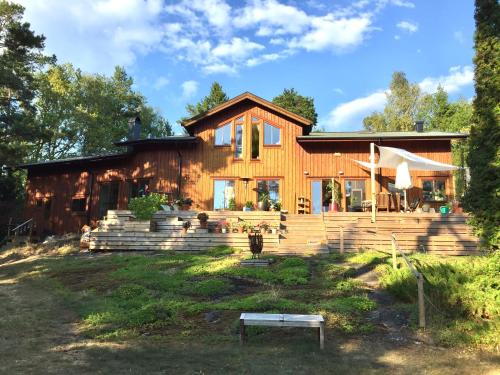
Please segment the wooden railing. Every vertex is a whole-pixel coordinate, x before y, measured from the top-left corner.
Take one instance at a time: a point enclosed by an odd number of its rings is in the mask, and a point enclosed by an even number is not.
[[[31,218],[18,225],[12,229],[8,228],[7,238],[10,240],[15,240],[18,238],[22,236],[27,236],[29,241],[31,238],[35,224],[35,222],[33,218]]]
[[[410,270],[417,279],[418,302],[419,320],[419,327],[425,329],[426,325],[425,314],[424,291],[424,279],[422,273],[418,272],[412,262],[400,248],[395,235],[394,232],[391,236],[392,246],[392,261],[393,269],[397,269],[397,252],[402,256]]]

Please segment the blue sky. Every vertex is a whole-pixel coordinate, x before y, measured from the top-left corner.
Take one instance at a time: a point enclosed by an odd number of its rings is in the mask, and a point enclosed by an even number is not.
[[[111,74],[115,65],[123,65],[134,79],[138,90],[180,131],[176,121],[185,114],[185,105],[197,101],[206,94],[213,80],[220,82],[230,98],[247,90],[270,100],[284,89],[293,87],[302,94],[314,97],[321,128],[328,131],[360,130],[364,116],[383,107],[392,72],[402,70],[426,92],[433,92],[441,83],[453,99],[461,97],[469,99],[474,95],[472,61],[473,55],[474,9],[472,0],[405,0],[309,1],[263,0],[234,1],[228,0],[197,0],[175,1],[147,0],[19,0],[26,8],[25,19],[31,23],[34,30],[45,35],[47,52],[56,54],[60,62],[70,62],[85,71]]]

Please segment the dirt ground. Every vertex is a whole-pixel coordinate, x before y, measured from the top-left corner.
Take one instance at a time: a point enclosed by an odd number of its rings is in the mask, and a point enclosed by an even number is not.
[[[145,373],[160,374],[354,374],[500,374],[500,357],[494,354],[452,349],[439,348],[408,337],[395,336],[392,327],[364,336],[337,336],[327,333],[325,351],[319,350],[314,331],[299,329],[270,329],[262,334],[251,337],[243,347],[239,346],[237,334],[221,337],[214,336],[200,337],[154,337],[145,336],[127,341],[105,341],[89,340],[79,333],[79,319],[69,306],[65,306],[51,290],[33,281],[23,281],[4,271],[4,265],[0,265],[0,373],[5,374],[109,374],[120,373],[141,374]],[[30,272],[30,259],[15,261],[25,263],[25,272]]]

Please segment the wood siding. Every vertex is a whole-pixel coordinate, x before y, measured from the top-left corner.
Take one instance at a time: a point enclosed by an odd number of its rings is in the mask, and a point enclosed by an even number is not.
[[[137,146],[134,152],[125,160],[101,163],[91,167],[76,167],[63,169],[58,167],[32,168],[29,172],[25,217],[35,217],[39,232],[48,231],[58,233],[76,231],[90,219],[94,226],[98,220],[99,194],[102,183],[119,180],[118,209],[126,209],[128,202],[128,181],[141,178],[149,178],[151,191],[176,194],[179,187],[179,156],[182,161],[181,191],[183,196],[192,198],[194,210],[213,210],[214,179],[231,179],[235,181],[235,198],[238,209],[242,208],[246,201],[257,202],[257,179],[277,179],[281,182],[279,193],[283,208],[295,214],[297,198],[302,196],[309,200],[311,196],[311,180],[337,178],[342,170],[341,180],[344,198],[344,180],[351,178],[365,178],[367,199],[370,193],[369,171],[363,169],[352,160],[369,161],[369,141],[350,141],[298,143],[296,137],[303,135],[303,127],[296,122],[251,101],[245,101],[204,120],[193,127],[193,133],[200,139],[196,144],[180,146]],[[444,163],[451,163],[450,140],[403,140],[377,142],[377,144],[403,148],[422,156]],[[234,160],[235,145],[234,126],[231,147],[214,147],[215,130],[218,126],[245,115],[242,160]],[[281,128],[281,144],[277,146],[263,146],[264,133],[262,127],[260,134],[260,160],[251,160],[251,119],[252,115]],[[410,193],[410,199],[420,193],[423,177],[438,176],[446,180],[446,195],[452,195],[454,190],[451,174],[447,172],[413,172],[412,177],[415,187]],[[92,190],[92,199],[87,206],[90,212],[78,213],[71,212],[71,201],[73,197],[89,197]],[[387,183],[394,180],[395,171],[383,169],[381,173],[383,177],[378,177],[378,191],[386,191]],[[53,197],[49,218],[44,217],[43,207],[37,206],[37,199]]]

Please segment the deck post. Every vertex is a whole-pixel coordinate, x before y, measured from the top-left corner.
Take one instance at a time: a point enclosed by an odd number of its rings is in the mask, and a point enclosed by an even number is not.
[[[372,223],[376,222],[376,200],[375,173],[375,145],[372,141],[370,144],[370,164],[371,186],[371,221]]]
[[[391,240],[392,248],[392,261],[393,269],[396,270],[397,268],[397,258],[396,250],[397,252],[396,244],[396,240],[394,235],[391,236],[392,242]]]
[[[340,253],[344,253],[344,229],[341,225],[339,228],[339,232],[340,248]]]
[[[425,313],[424,292],[424,288],[423,283],[424,281],[423,276],[420,272],[417,279],[418,285],[418,297],[419,319],[419,327],[425,329],[426,325],[425,317]]]

